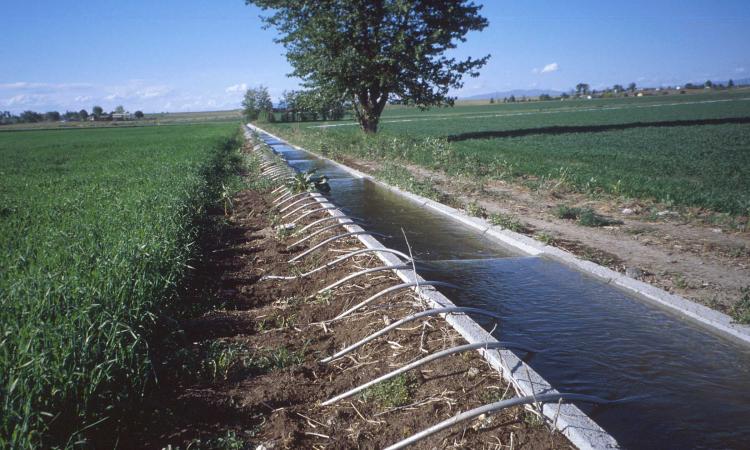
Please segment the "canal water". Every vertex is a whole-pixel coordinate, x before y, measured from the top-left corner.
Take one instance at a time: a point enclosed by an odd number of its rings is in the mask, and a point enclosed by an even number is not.
[[[428,210],[370,181],[357,178],[335,165],[262,134],[261,138],[298,171],[314,169],[330,178],[330,199],[346,213],[364,219],[363,228],[389,235],[381,240],[385,245],[407,252],[403,229],[418,263],[418,271],[425,279],[451,282],[462,288],[443,292],[457,305],[482,307],[498,313],[504,318],[495,333],[497,338],[515,342],[544,350],[528,360],[529,364],[559,391],[589,394],[611,399],[634,396],[636,400],[605,407],[579,406],[626,448],[638,449],[693,448],[716,448],[750,449],[750,348],[719,336],[601,281],[546,258],[524,256],[439,213]]]

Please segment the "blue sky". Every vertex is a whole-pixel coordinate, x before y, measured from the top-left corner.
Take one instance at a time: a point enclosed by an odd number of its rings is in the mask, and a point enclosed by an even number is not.
[[[109,110],[122,103],[131,111],[139,109],[149,112],[214,110],[238,107],[245,87],[266,84],[274,97],[297,86],[296,80],[285,77],[290,70],[283,56],[283,47],[273,43],[274,30],[262,30],[258,8],[246,6],[243,0],[80,1],[76,2],[0,0],[0,27],[6,40],[0,48],[0,110],[20,111],[31,108],[38,111],[89,108],[96,103]],[[494,1],[480,1],[491,24],[483,33],[473,33],[455,53],[460,56],[493,55],[478,79],[467,79],[463,89],[453,93],[460,96],[513,89],[543,88],[566,90],[583,81],[595,88],[632,81],[647,87],[705,80],[750,78],[750,1],[713,0],[709,1]]]

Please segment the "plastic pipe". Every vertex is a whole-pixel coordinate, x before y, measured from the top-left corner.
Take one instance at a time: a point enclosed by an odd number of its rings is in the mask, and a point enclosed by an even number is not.
[[[453,307],[449,307],[435,308],[410,315],[399,320],[366,337],[355,343],[350,345],[331,356],[320,360],[323,363],[327,363],[343,356],[373,340],[409,322],[425,317],[429,317],[441,314],[469,314],[469,313],[491,317],[501,321],[502,319],[498,314],[485,310],[476,308],[451,306]]]
[[[440,286],[454,288],[458,288],[458,286],[448,283],[437,281],[422,281],[420,282],[411,282],[399,284],[385,289],[343,312],[328,322],[330,322],[338,320],[363,307],[377,299],[389,293],[410,287],[433,286]]]
[[[536,352],[531,348],[509,342],[498,341],[500,342],[491,342],[467,344],[446,349],[423,358],[401,367],[366,383],[360,385],[352,389],[330,399],[320,405],[327,406],[356,394],[374,385],[392,378],[433,361],[441,359],[454,354],[472,350],[506,348],[516,348],[528,352]]]

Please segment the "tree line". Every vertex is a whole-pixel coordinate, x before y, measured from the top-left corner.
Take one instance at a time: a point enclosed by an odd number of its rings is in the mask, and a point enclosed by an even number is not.
[[[66,121],[70,122],[92,120],[113,120],[113,115],[126,114],[125,108],[121,105],[108,113],[100,106],[94,106],[90,114],[85,108],[78,111],[67,111],[63,113],[56,111],[50,111],[42,113],[30,110],[24,111],[19,114],[13,114],[8,111],[4,111],[0,112],[0,125],[8,125],[22,123],[33,123]],[[143,119],[144,113],[139,110],[132,114],[135,119]]]
[[[273,122],[277,121],[290,122],[328,120],[339,120],[343,118],[347,111],[351,109],[351,104],[346,102],[342,99],[329,96],[318,90],[294,90],[284,91],[278,104],[275,108],[270,95],[265,85],[246,90],[242,104],[244,117],[248,121]]]

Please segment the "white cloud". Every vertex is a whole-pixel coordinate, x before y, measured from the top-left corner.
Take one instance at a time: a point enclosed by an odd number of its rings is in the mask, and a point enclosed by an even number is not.
[[[560,69],[558,63],[554,62],[549,64],[548,64],[541,68],[534,68],[531,70],[532,74],[542,74],[555,72]]]
[[[136,96],[140,98],[145,99],[156,98],[165,96],[170,93],[172,89],[166,86],[150,86],[136,92]]]
[[[746,70],[747,69],[743,67],[739,67],[735,69],[735,72],[738,73],[744,73]]]
[[[554,62],[544,66],[544,68],[542,68],[540,73],[549,73],[556,72],[559,68],[559,67],[558,63]]]
[[[226,93],[236,93],[243,92],[247,91],[247,84],[245,83],[240,83],[242,84],[237,84],[227,87],[225,90]]]
[[[37,107],[44,104],[48,99],[47,95],[37,94],[18,94],[1,101],[3,105],[9,108],[16,109],[33,107]]]
[[[50,83],[28,82],[18,81],[20,82],[4,83],[0,83],[0,90],[28,90],[32,89],[37,90],[66,90],[85,89],[92,88],[93,85],[86,83]]]

